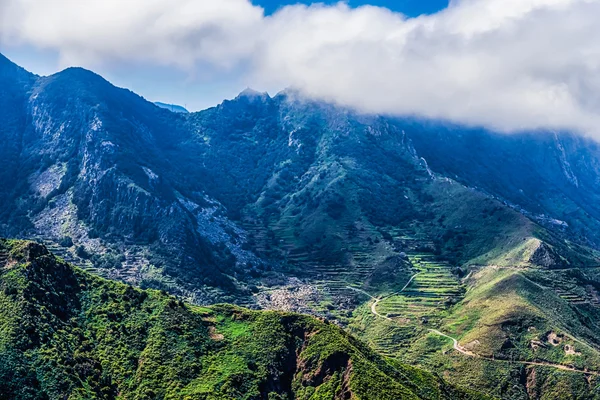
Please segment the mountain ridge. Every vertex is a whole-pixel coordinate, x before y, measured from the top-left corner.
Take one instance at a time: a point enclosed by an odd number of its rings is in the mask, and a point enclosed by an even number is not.
[[[170,104],[159,102],[154,102],[154,104],[161,108],[167,109],[170,111],[178,113],[188,114],[189,112],[185,107],[178,105],[174,104]]]
[[[206,308],[192,306],[157,291],[141,291],[130,286],[96,278],[53,257],[45,247],[33,243],[0,240],[0,301],[3,305],[0,315],[0,325],[3,329],[0,363],[0,388],[4,397],[26,399],[59,398],[189,398],[208,399],[227,398],[262,399],[307,398],[408,399],[483,399],[488,397],[450,386],[438,377],[398,363],[387,362],[338,328],[304,316],[273,312],[253,312],[225,305]]]
[[[598,390],[595,380],[530,364],[509,364],[511,358],[532,363],[540,357],[553,364],[597,366],[597,323],[600,304],[599,241],[600,216],[595,205],[600,191],[599,146],[569,133],[542,136],[530,132],[508,136],[478,129],[412,119],[358,114],[342,107],[298,96],[291,89],[272,97],[261,93],[240,96],[198,113],[178,114],[162,109],[130,91],[117,88],[93,72],[73,68],[45,78],[28,75],[12,68],[10,75],[0,75],[0,141],[4,167],[0,172],[0,236],[27,238],[46,244],[55,254],[93,273],[145,288],[165,290],[200,305],[229,302],[253,308],[300,312],[318,316],[355,334],[383,355],[445,374],[452,381],[510,400],[564,395],[569,390],[587,400]],[[487,359],[460,358],[446,338],[431,334],[435,329],[457,339],[457,344]]]

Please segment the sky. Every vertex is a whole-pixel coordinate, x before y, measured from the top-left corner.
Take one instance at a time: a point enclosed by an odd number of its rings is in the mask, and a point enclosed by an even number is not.
[[[193,111],[215,105],[249,87],[272,94],[291,86],[305,95],[370,113],[419,116],[510,132],[541,129],[546,131],[571,130],[600,138],[600,23],[600,0],[451,0],[449,4],[440,0],[377,0],[296,4],[265,0],[151,0],[0,0],[0,51],[17,63],[38,74],[48,75],[68,66],[81,66],[94,70],[118,86],[127,87],[151,100],[180,104]]]
[[[226,99],[232,98],[247,87],[251,87],[253,82],[245,77],[241,71],[213,71],[207,68],[198,68],[194,71],[184,70],[170,66],[121,62],[104,65],[100,63],[91,63],[63,60],[55,49],[44,48],[33,43],[20,43],[10,40],[0,41],[0,52],[21,66],[39,75],[50,75],[70,66],[82,66],[93,70],[109,80],[115,85],[128,88],[152,101],[158,101],[182,105],[192,111],[198,111],[215,105]],[[382,0],[362,1],[353,0],[345,2],[352,7],[370,5],[382,7],[413,17],[438,11],[448,6],[448,0]],[[298,4],[311,5],[310,1],[287,0],[283,1],[273,0],[252,0],[253,4],[263,8],[265,16],[270,16],[286,6],[293,6]],[[325,0],[318,3],[334,6],[338,1]],[[59,2],[69,8],[70,0]],[[269,90],[274,91],[285,88],[285,83],[281,88]],[[18,1],[14,3],[27,3],[27,1]]]
[[[357,7],[365,5],[369,5],[387,8],[394,11],[399,12],[411,17],[415,17],[424,14],[431,14],[447,7],[449,2],[448,0],[374,0],[368,1],[352,0],[347,2],[352,7]],[[284,6],[296,4],[300,2],[293,0],[282,1],[274,0],[257,0],[252,2],[264,8],[266,15],[272,14]],[[338,1],[332,0],[320,2],[330,5],[334,4]],[[303,4],[311,4],[311,1],[304,1]]]

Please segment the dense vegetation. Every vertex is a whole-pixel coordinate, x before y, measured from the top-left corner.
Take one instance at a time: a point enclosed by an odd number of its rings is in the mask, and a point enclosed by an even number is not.
[[[390,227],[415,230],[435,241],[438,253],[458,265],[472,261],[487,262],[510,251],[524,238],[535,236],[560,247],[567,260],[585,263],[596,257],[582,246],[595,246],[595,228],[595,147],[566,135],[555,139],[555,148],[540,144],[531,168],[522,164],[528,157],[488,157],[484,149],[499,148],[509,155],[516,141],[478,131],[453,132],[457,141],[444,134],[449,128],[413,121],[361,115],[332,105],[306,99],[290,89],[274,97],[248,90],[232,100],[199,113],[181,114],[162,109],[127,90],[116,88],[94,73],[74,67],[49,77],[37,77],[0,57],[1,108],[0,118],[3,164],[0,183],[0,234],[58,243],[69,260],[144,286],[169,289],[207,304],[225,296],[232,301],[248,297],[248,282],[266,275],[290,251],[310,255],[311,261],[347,264],[346,244],[356,229],[375,230]],[[536,204],[534,192],[553,192],[551,203]],[[526,217],[487,193],[527,208]],[[553,173],[540,170],[540,162],[551,157]],[[380,234],[364,235],[362,247],[382,238]],[[539,144],[533,136],[522,136],[530,148]],[[580,158],[582,146],[589,148],[591,158]],[[565,225],[552,225],[553,218],[565,221]],[[532,170],[527,177],[516,170]],[[457,180],[468,187],[450,185]],[[471,188],[482,186],[487,192]],[[523,179],[536,183],[528,186]]]
[[[229,307],[196,308],[154,290],[144,291],[99,279],[40,254],[33,262],[19,256],[3,274],[7,349],[2,376],[8,390],[30,389],[53,398],[68,392],[76,397],[161,397],[183,393],[202,398],[203,393],[260,393],[301,398],[351,390],[356,396],[370,398],[364,378],[401,392],[436,399],[436,392],[418,391],[401,379],[439,381],[395,363],[402,359],[440,373],[450,380],[508,399],[549,398],[595,398],[598,388],[595,375],[516,363],[536,360],[598,371],[600,288],[600,214],[598,210],[600,150],[597,144],[569,133],[500,135],[482,130],[416,120],[360,115],[351,110],[304,98],[292,89],[273,96],[248,90],[214,108],[191,114],[169,112],[85,70],[72,68],[49,77],[34,76],[0,56],[0,157],[0,236],[35,239],[68,261],[91,272],[141,287],[166,291],[199,305],[229,302],[250,306],[306,312],[346,328],[395,361],[380,359],[333,326],[304,317],[272,313],[257,313]],[[328,338],[342,356],[307,362],[309,338]],[[452,350],[451,341],[429,330],[441,330],[471,349],[471,358]],[[561,345],[549,343],[554,334]]]
[[[190,305],[158,291],[152,290],[143,291],[124,284],[104,280],[74,268],[53,256],[42,246],[30,242],[0,241],[0,391],[1,399],[112,399],[345,399],[479,399],[484,397],[448,385],[436,376],[380,357],[337,327],[308,317],[293,314],[251,311],[225,305],[206,308]]]

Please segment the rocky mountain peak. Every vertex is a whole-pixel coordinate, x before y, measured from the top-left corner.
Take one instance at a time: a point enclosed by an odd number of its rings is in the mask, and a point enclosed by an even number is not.
[[[270,100],[271,98],[267,92],[260,92],[255,90],[251,88],[245,88],[235,99],[235,100],[239,100],[244,99],[251,101],[263,101]]]

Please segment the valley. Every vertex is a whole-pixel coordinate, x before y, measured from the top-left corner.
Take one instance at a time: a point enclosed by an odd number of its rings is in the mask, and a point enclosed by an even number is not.
[[[330,398],[359,392],[356,398],[375,398],[358,371],[390,387],[390,398],[452,399],[474,390],[497,399],[600,399],[600,213],[596,210],[600,193],[600,145],[570,133],[505,135],[478,129],[416,119],[361,114],[347,108],[306,98],[290,88],[274,96],[249,90],[204,112],[170,112],[81,68],[72,68],[46,78],[33,75],[0,56],[0,138],[4,169],[0,170],[0,236],[34,241],[46,247],[8,242],[0,256],[7,309],[27,304],[23,321],[50,318],[46,339],[11,346],[11,360],[35,348],[36,359],[66,368],[69,384],[53,376],[47,390],[106,391],[105,399],[124,389],[131,398],[151,398],[184,390],[204,398],[213,389],[237,398],[270,390],[280,398]],[[159,346],[183,366],[192,365],[190,375],[178,369],[177,387],[168,388],[154,373],[135,378],[138,364],[157,356],[153,346]],[[332,359],[295,359],[310,336],[323,332],[351,346],[331,350]],[[8,249],[32,246],[46,260],[54,260],[43,248],[59,257],[31,283],[26,283],[30,261]],[[245,334],[249,328],[267,332],[261,341],[277,343],[277,360],[262,352],[242,353],[243,346],[259,346]],[[60,295],[76,292],[67,305],[60,302],[52,289],[63,273],[72,281]],[[183,340],[174,349],[150,339],[165,329]],[[79,313],[87,313],[80,336],[70,337],[63,331]],[[75,342],[91,365],[74,355],[55,358]],[[127,371],[119,371],[113,362],[124,354],[130,357]],[[406,375],[421,381],[400,389],[397,378]],[[172,312],[185,319],[185,327],[162,317]],[[26,382],[33,382],[32,365],[21,365]],[[36,296],[33,307],[21,293],[25,286]],[[60,305],[48,315],[41,312],[56,302]],[[149,382],[147,393],[134,380]],[[204,341],[190,344],[195,331]],[[265,364],[255,365],[248,360],[256,356]],[[279,344],[278,333],[290,341]],[[5,328],[14,326],[7,314]],[[298,382],[299,371],[309,377]],[[13,361],[0,366],[10,371]],[[136,318],[125,321],[132,309]],[[142,296],[152,299],[146,308]]]
[[[486,396],[452,386],[435,375],[381,357],[334,325],[305,316],[289,313],[252,311],[228,305],[201,307],[185,303],[161,291],[136,289],[131,286],[99,278],[65,263],[48,252],[44,246],[30,242],[0,240],[0,327],[2,331],[0,351],[0,393],[1,397],[33,400],[51,398],[177,398],[218,399],[222,398],[265,399],[354,397],[364,399],[485,400]]]
[[[538,268],[473,265],[464,271],[457,270],[434,254],[431,241],[420,239],[404,231],[387,231],[388,246],[407,261],[405,280],[399,281],[396,290],[388,288],[384,289],[357,283],[355,275],[328,270],[327,280],[315,285],[310,300],[304,303],[300,301],[296,310],[325,317],[345,327],[368,343],[381,354],[401,360],[410,360],[423,368],[444,371],[446,377],[453,377],[462,384],[470,386],[476,380],[478,389],[502,398],[528,399],[535,390],[559,396],[567,396],[567,392],[574,390],[594,393],[600,368],[597,338],[582,340],[581,326],[574,327],[576,319],[591,321],[581,314],[591,315],[595,321],[599,310],[595,298],[590,295],[566,295],[565,284],[572,289],[586,286],[581,283],[568,279],[563,275],[576,272],[585,276],[596,269],[560,269],[549,272]],[[527,277],[527,284],[547,293],[551,299],[535,299],[529,307],[538,307],[537,303],[554,302],[561,304],[530,319],[518,320],[531,311],[519,309],[521,300],[511,299],[510,287],[492,287],[498,300],[486,300],[495,316],[493,321],[479,323],[480,315],[464,316],[462,308],[470,303],[469,292],[477,292],[490,282],[479,282],[482,275],[494,275],[506,279],[515,275]],[[560,380],[569,390],[532,387],[543,383],[519,383],[523,374],[532,374],[541,367],[550,380]],[[554,311],[559,314],[540,325],[539,317],[551,316]],[[355,308],[351,315],[340,311],[352,303]],[[553,343],[547,338],[555,334],[561,335],[560,343]],[[289,296],[298,300],[293,285],[288,288]],[[528,339],[523,338],[514,329],[527,331]],[[505,326],[506,323],[521,324],[522,328]],[[566,314],[575,320],[567,322],[563,320]],[[456,353],[455,357],[448,348],[448,342]],[[309,285],[310,280],[301,281],[301,286]],[[279,308],[266,302],[261,306]],[[493,375],[484,373],[491,368],[495,371]],[[485,380],[499,385],[480,384]],[[474,306],[485,314],[485,307]],[[596,329],[596,323],[592,323],[589,328]],[[493,284],[504,285],[502,281]]]

